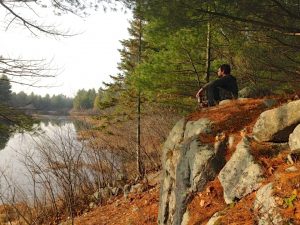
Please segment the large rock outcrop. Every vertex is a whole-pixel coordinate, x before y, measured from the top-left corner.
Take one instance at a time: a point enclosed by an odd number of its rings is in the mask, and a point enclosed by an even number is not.
[[[188,122],[185,124],[184,120],[180,120],[175,126],[171,132],[163,148],[163,173],[161,185],[158,224],[178,225],[182,224],[183,216],[185,214],[187,205],[192,192],[197,191],[201,191],[209,180],[213,180],[225,162],[222,149],[225,149],[225,141],[215,145],[201,143],[199,139],[199,134],[208,134],[212,132],[211,128],[213,123],[206,119],[201,119],[194,122]]]
[[[184,119],[182,119],[176,123],[169,135],[165,143],[163,148],[162,163],[163,166],[162,171],[162,178],[160,188],[160,200],[159,207],[158,224],[165,224],[169,221],[172,221],[171,215],[174,214],[175,208],[174,203],[175,205],[175,191],[174,193],[175,185],[175,179],[176,181],[175,172],[175,167],[178,162],[179,154],[179,143],[183,140],[184,136],[185,123],[186,123]]]
[[[255,202],[249,202],[248,208],[254,209],[253,218],[256,217],[259,225],[270,224],[282,224],[283,218],[280,214],[273,195],[273,188],[271,183],[262,187],[265,177],[268,173],[272,174],[274,168],[268,164],[268,161],[261,161],[258,163],[251,152],[255,151],[258,158],[260,149],[262,156],[267,155],[270,157],[276,156],[281,150],[287,150],[287,142],[289,139],[289,145],[292,151],[293,155],[300,150],[300,106],[300,99],[274,109],[268,110],[261,114],[255,124],[252,134],[247,134],[247,130],[240,135],[244,136],[237,146],[230,159],[226,163],[224,155],[227,144],[226,138],[215,138],[216,143],[212,143],[213,127],[221,130],[222,128],[218,122],[213,123],[207,119],[202,119],[192,122],[188,122],[181,120],[176,124],[166,142],[163,149],[163,164],[158,223],[161,225],[183,225],[188,224],[193,215],[187,212],[187,207],[192,197],[194,192],[201,192],[209,181],[213,180],[217,176],[223,188],[224,194],[224,199],[227,204],[235,202],[243,198],[252,192],[257,191]],[[228,217],[226,207],[209,219],[209,224],[214,224],[220,222],[221,217]],[[270,99],[264,101],[259,110],[268,107],[273,107],[279,103],[275,100]],[[228,142],[234,151],[234,139]],[[272,143],[260,143],[267,141]],[[263,169],[262,166],[270,166]],[[294,167],[293,171],[298,168]]]
[[[250,152],[250,143],[246,137],[241,140],[241,142],[237,145],[236,150],[230,159],[221,171],[218,177],[223,187],[224,191],[224,198],[226,203],[229,204],[236,200],[240,199],[253,191],[258,189],[261,185],[262,178],[263,172],[259,164],[256,163],[253,157]]]
[[[300,125],[298,125],[294,130],[292,134],[290,134],[289,139],[289,146],[292,152],[296,151],[299,152],[300,150]]]
[[[258,141],[264,141],[283,142],[287,142],[290,134],[294,129],[300,122],[300,99],[281,106],[277,108],[265,111],[259,117],[253,129],[253,134],[254,138]]]

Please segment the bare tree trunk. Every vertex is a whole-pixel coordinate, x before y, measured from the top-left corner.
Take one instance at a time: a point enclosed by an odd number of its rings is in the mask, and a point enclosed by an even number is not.
[[[141,92],[140,87],[138,87],[137,106],[137,135],[136,158],[136,162],[138,177],[139,179],[143,178],[143,170],[141,158],[140,154],[141,152]],[[140,64],[141,60],[142,50],[142,21],[140,17],[139,19],[139,37],[138,50],[137,61],[137,65]]]
[[[205,68],[206,74],[205,73],[206,82],[208,83],[210,79],[210,75],[211,59],[211,25],[210,20],[208,20],[207,27],[207,35],[206,52],[206,64]]]
[[[195,64],[189,51],[186,47],[185,49],[185,47],[181,42],[182,48],[182,49],[186,52],[190,62],[192,66],[196,76],[198,84],[198,87],[201,88],[200,76],[198,72]]]
[[[142,164],[140,155],[141,151],[141,101],[140,90],[138,94],[137,107],[137,141],[136,158],[137,168],[138,176],[141,178],[143,175],[142,168]]]

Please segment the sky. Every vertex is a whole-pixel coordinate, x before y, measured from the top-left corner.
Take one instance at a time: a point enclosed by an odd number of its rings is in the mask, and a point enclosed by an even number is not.
[[[0,30],[1,42],[1,55],[5,57],[29,59],[44,59],[54,69],[56,76],[55,78],[44,78],[34,85],[47,87],[33,87],[22,85],[12,83],[12,91],[17,92],[23,91],[29,94],[32,92],[43,96],[47,94],[63,94],[73,98],[79,89],[89,89],[94,88],[98,90],[104,80],[106,82],[110,81],[109,75],[114,75],[118,72],[117,68],[117,64],[120,60],[120,56],[118,51],[121,47],[120,40],[129,38],[127,29],[132,16],[130,12],[125,13],[120,11],[115,12],[108,10],[105,12],[100,10],[83,19],[71,14],[56,17],[45,14],[42,18],[45,23],[53,24],[61,30],[69,30],[69,33],[78,35],[70,37],[56,37],[42,34],[37,37],[22,27],[15,25],[11,25],[7,31],[3,24]],[[30,80],[26,83],[36,82]]]

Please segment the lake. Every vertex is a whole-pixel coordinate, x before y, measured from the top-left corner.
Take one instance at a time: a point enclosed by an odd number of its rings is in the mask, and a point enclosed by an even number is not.
[[[122,167],[121,159],[117,153],[102,147],[98,140],[91,136],[88,140],[79,140],[77,136],[77,132],[82,126],[89,129],[85,123],[70,120],[68,117],[49,117],[38,124],[34,132],[15,133],[11,135],[4,149],[0,150],[0,203],[24,202],[42,205],[50,202],[54,203],[56,198],[63,199],[76,199],[76,195],[81,193],[84,194],[95,191],[104,186],[115,177]]]
[[[33,180],[32,181],[33,172],[38,173],[37,169],[31,166],[36,163],[36,166],[41,166],[38,164],[45,163],[43,158],[41,156],[41,148],[43,148],[51,142],[56,144],[57,148],[60,149],[67,146],[62,146],[64,141],[68,142],[72,141],[73,146],[76,145],[78,146],[82,144],[77,139],[75,125],[69,117],[63,117],[44,117],[40,123],[35,125],[37,129],[33,132],[14,133],[10,137],[4,149],[0,150],[0,174],[1,194],[5,193],[4,197],[8,198],[17,193],[31,198],[33,194],[32,186]],[[14,186],[14,191],[11,190],[10,186]],[[36,178],[36,182],[40,179]],[[51,153],[50,146],[48,146]]]

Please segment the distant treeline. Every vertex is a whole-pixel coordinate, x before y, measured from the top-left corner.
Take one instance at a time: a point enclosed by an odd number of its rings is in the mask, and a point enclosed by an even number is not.
[[[94,110],[102,110],[109,107],[113,106],[115,94],[108,91],[106,92],[101,88],[100,87],[97,93],[95,89],[87,89],[89,90],[82,89],[78,90],[75,97],[74,96],[73,104],[73,108],[75,111]]]
[[[22,91],[18,93],[11,93],[10,101],[10,105],[16,108],[20,108],[26,110],[48,111],[65,112],[69,111],[72,108],[73,104],[73,99],[61,94],[57,95],[50,96],[49,94],[43,97],[39,95],[34,95],[36,94],[32,93],[28,95]]]
[[[87,90],[82,89],[78,91],[73,101],[73,109],[78,111],[83,110],[93,109],[94,107],[94,102],[97,94],[96,93],[95,89],[91,89]]]

